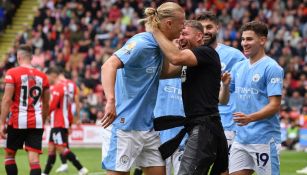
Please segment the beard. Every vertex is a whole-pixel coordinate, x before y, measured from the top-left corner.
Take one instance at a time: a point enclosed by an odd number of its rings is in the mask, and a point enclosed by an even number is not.
[[[204,45],[210,45],[214,42],[216,41],[217,35],[218,34],[212,34],[210,39],[208,40],[204,40]],[[208,35],[208,34],[207,33],[207,35]],[[209,35],[210,35],[210,34],[209,33]]]

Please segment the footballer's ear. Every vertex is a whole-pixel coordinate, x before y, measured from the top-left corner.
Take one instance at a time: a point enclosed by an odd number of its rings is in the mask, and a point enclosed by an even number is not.
[[[202,42],[203,40],[204,34],[201,32],[197,32],[196,37],[197,35],[197,42]]]
[[[167,29],[171,29],[172,27],[172,21],[170,19],[166,19],[164,24],[166,25]]]
[[[260,36],[259,41],[260,39],[260,43],[263,47],[264,46],[267,40],[267,37],[263,36]]]
[[[216,28],[218,34],[219,31],[219,24],[216,24]]]

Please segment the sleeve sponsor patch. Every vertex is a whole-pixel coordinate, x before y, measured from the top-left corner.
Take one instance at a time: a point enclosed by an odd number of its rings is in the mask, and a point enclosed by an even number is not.
[[[271,78],[270,83],[274,84],[281,83],[282,83],[283,80],[281,78],[277,77],[275,78]]]
[[[12,76],[10,75],[6,75],[5,78],[7,80],[13,80]]]

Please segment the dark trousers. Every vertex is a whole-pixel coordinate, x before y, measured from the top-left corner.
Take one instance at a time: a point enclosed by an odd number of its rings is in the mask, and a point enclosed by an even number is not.
[[[193,128],[189,133],[189,137],[182,157],[178,175],[201,175],[208,174],[211,165],[213,165],[210,174],[215,175],[219,174],[228,170],[228,153],[227,142],[219,117],[214,117],[214,118],[206,120],[207,123],[202,123],[193,127]]]

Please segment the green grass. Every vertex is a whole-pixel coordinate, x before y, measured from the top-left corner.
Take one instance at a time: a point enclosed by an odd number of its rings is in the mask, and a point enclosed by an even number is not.
[[[101,169],[101,150],[98,148],[71,148],[71,149],[76,155],[84,167],[88,168],[92,175],[104,175],[105,173],[106,172]],[[19,175],[28,175],[29,173],[29,168],[27,156],[26,152],[20,149],[17,153],[16,160],[18,168]],[[0,149],[0,175],[4,175],[6,174],[5,169],[3,165],[4,153],[4,149]],[[69,170],[68,173],[63,173],[60,175],[77,175],[78,173],[75,167],[68,161],[69,166]],[[44,149],[44,153],[41,155],[40,160],[41,168],[44,169],[47,159],[47,149]],[[60,160],[59,156],[57,156],[56,163],[53,168],[50,174],[50,175],[57,174],[55,171],[59,166],[60,164]]]
[[[90,170],[90,175],[102,175],[106,173],[101,168],[101,152],[99,148],[72,148],[72,150],[78,157],[81,163]],[[304,167],[307,166],[307,153],[301,152],[295,152],[283,151],[281,154],[281,175],[296,175],[295,171]],[[29,172],[27,156],[25,151],[19,150],[16,157],[19,173],[19,175],[27,175]],[[4,154],[4,150],[0,148],[0,175],[5,175],[5,170],[3,164]],[[77,175],[76,169],[69,163],[69,172],[61,175]],[[47,155],[47,150],[44,150],[44,154],[41,157],[41,165],[43,169],[46,163]],[[60,160],[57,156],[57,160],[52,172],[49,174],[56,174],[55,169],[59,166]]]
[[[298,152],[282,151],[281,154],[281,175],[297,175],[296,170],[300,169],[307,166],[307,153],[305,152]]]

